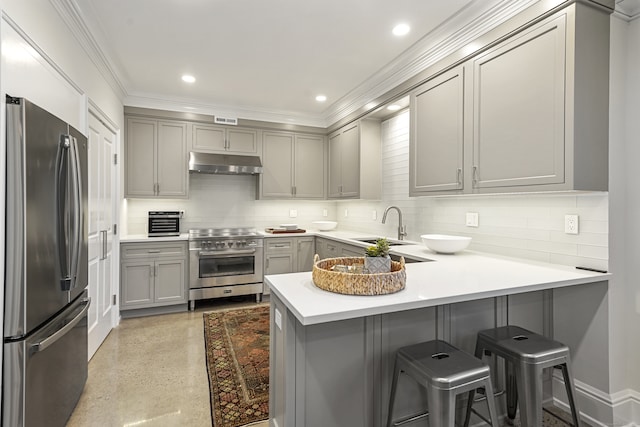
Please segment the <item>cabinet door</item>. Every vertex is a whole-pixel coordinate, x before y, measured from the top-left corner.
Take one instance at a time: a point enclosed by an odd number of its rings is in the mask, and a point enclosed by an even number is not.
[[[565,109],[564,105],[565,87],[565,22],[563,16],[500,45],[474,60],[474,92],[473,149],[474,169],[473,180],[474,188],[484,188],[562,183],[565,178]]]
[[[200,152],[208,152],[217,153],[226,151],[226,135],[224,127],[198,124],[197,124],[192,124],[192,150]]]
[[[358,124],[353,124],[346,128],[342,133],[340,142],[341,152],[340,156],[341,168],[341,198],[353,198],[359,196],[360,174],[360,147],[359,128]],[[375,167],[379,167],[377,164]]]
[[[295,140],[293,168],[294,170],[294,197],[299,198],[313,199],[315,198],[320,199],[324,198],[325,169],[325,151],[324,138],[321,136],[303,135],[296,135]]]
[[[230,152],[240,154],[258,154],[258,144],[257,131],[249,129],[241,129],[231,128],[227,130],[227,150]]]
[[[265,275],[276,274],[281,274],[290,273],[294,272],[294,257],[293,253],[284,253],[280,254],[269,254],[265,256]]]
[[[186,123],[178,122],[158,122],[158,129],[157,160],[157,173],[158,197],[186,197],[188,181],[187,154]]]
[[[261,176],[261,194],[263,197],[286,198],[291,198],[293,195],[293,157],[294,135],[286,133],[266,132],[263,135],[263,172]]]
[[[326,258],[335,258],[341,256],[341,249],[339,244],[335,242],[330,240],[326,240],[325,242]]]
[[[296,255],[297,259],[296,262],[297,266],[296,271],[299,272],[308,271],[312,271],[313,265],[313,258],[315,254],[315,238],[311,237],[302,237],[297,239],[297,248]]]
[[[348,257],[363,257],[365,252],[365,249],[357,246],[347,245],[343,245],[341,249],[341,255],[339,256]]]
[[[437,77],[421,86],[411,97],[411,116],[410,173],[410,196],[436,191],[459,190],[463,189],[463,132],[464,80],[463,67],[459,67]]]
[[[186,285],[185,260],[181,259],[177,260],[166,260],[156,261],[155,266],[155,296],[154,300],[156,304],[173,304],[182,302],[186,302]]]
[[[329,136],[329,144],[328,148],[329,152],[328,189],[328,196],[331,198],[339,198],[341,195],[341,183],[342,179],[341,174],[341,152],[340,148],[341,137],[341,133],[339,132]]]
[[[150,260],[149,261],[129,262],[122,263],[121,268],[121,295],[120,300],[122,308],[129,307],[144,307],[153,305],[154,299],[154,262]]]
[[[157,137],[157,122],[153,120],[140,119],[136,118],[128,118],[127,123],[126,162],[126,197],[146,197],[155,195],[155,185],[156,181],[155,170],[156,159],[155,148],[155,144]]]

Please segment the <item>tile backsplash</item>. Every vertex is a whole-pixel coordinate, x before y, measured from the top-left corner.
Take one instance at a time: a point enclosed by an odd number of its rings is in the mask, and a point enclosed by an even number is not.
[[[262,229],[284,223],[296,223],[303,228],[310,228],[312,220],[337,220],[340,228],[396,238],[398,219],[396,211],[389,212],[386,224],[381,223],[384,209],[393,204],[401,209],[409,240],[420,241],[420,235],[430,233],[466,235],[473,238],[470,249],[504,255],[574,266],[608,269],[608,193],[562,193],[432,197],[408,197],[409,113],[404,112],[382,123],[383,152],[382,156],[383,178],[382,199],[374,201],[359,200],[349,201],[300,201],[296,200],[268,201],[255,199],[257,179],[252,176],[190,175],[190,195],[188,200],[155,200],[127,199],[124,209],[129,234],[146,234],[148,210],[184,210],[183,230],[200,227],[253,226]],[[565,214],[579,214],[579,235],[564,234],[564,218]],[[480,225],[476,228],[465,226],[466,212],[478,212]],[[297,210],[297,217],[291,218],[289,214],[291,209]],[[325,209],[328,216],[322,217]]]

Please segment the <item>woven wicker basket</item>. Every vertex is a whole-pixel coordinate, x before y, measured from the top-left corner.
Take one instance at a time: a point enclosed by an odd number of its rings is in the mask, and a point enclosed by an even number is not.
[[[342,272],[332,271],[332,267],[336,265],[343,265],[350,266],[358,264],[364,264],[364,257],[356,257],[330,258],[321,261],[316,253],[314,260],[314,264],[312,274],[313,282],[318,288],[332,292],[351,295],[381,295],[394,293],[404,289],[406,281],[406,274],[404,258],[399,261],[391,261],[391,272],[387,273],[369,274],[346,273]]]

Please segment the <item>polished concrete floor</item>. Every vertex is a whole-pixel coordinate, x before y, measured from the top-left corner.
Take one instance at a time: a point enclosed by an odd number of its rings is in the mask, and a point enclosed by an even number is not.
[[[198,305],[195,312],[189,312],[122,320],[119,326],[112,331],[89,363],[88,380],[80,400],[67,425],[71,427],[99,426],[104,427],[171,427],[175,426],[208,427],[212,426],[210,409],[208,376],[206,370],[203,330],[203,312],[256,304],[254,298],[243,300],[211,300]],[[261,427],[266,427],[268,422],[255,425]]]

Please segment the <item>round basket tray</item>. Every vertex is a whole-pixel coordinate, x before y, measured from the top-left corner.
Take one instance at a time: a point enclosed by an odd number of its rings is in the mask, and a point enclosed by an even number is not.
[[[338,265],[352,266],[357,264],[364,265],[364,257],[353,257],[331,258],[320,260],[317,253],[314,258],[314,262],[312,276],[314,284],[319,288],[328,291],[342,294],[355,295],[381,295],[394,293],[404,289],[406,281],[406,274],[404,258],[399,261],[391,261],[391,271],[388,273],[366,274],[339,272],[331,270],[333,266]]]

